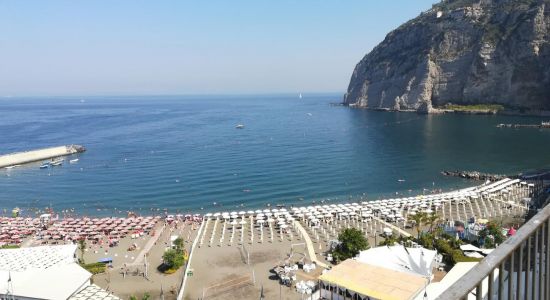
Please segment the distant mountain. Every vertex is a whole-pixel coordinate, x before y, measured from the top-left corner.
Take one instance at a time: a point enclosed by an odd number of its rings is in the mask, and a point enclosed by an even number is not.
[[[386,38],[360,61],[355,68],[344,100],[345,104],[367,108],[397,110],[415,110],[421,112],[433,112],[449,103],[461,105],[486,104],[500,104],[506,108],[533,111],[550,110],[550,0],[447,0],[434,5],[431,9],[389,33]]]

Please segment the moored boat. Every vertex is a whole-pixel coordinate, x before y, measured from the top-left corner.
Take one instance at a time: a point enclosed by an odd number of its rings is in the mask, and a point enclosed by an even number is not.
[[[50,166],[58,166],[62,165],[63,161],[64,160],[59,158],[54,160],[53,160],[50,162],[49,163]]]

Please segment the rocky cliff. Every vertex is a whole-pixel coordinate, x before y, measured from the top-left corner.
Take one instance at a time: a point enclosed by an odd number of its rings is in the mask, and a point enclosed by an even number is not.
[[[533,111],[550,110],[550,0],[447,0],[434,5],[431,9],[389,33],[386,38],[360,61],[355,68],[344,100],[345,104],[366,108],[431,112],[450,103],[463,105],[478,104],[500,104],[507,108]]]

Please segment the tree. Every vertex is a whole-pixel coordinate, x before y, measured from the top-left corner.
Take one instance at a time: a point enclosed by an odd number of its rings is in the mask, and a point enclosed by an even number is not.
[[[184,248],[184,240],[180,237],[178,237],[173,243],[175,247],[175,250],[179,252],[183,252]]]
[[[504,240],[504,235],[503,235],[501,230],[502,230],[500,225],[495,222],[488,222],[485,227],[486,228],[482,229],[479,233],[479,236],[483,242],[484,247],[487,248],[494,248],[497,244],[501,244]]]
[[[432,214],[426,215],[425,214],[424,221],[426,225],[429,225],[429,232],[433,232],[433,228],[435,224],[437,224],[440,219],[439,215],[438,215],[434,212],[430,213]]]
[[[141,298],[141,300],[147,300],[151,299],[151,297],[149,293],[145,293]],[[139,299],[135,296],[133,295],[128,299],[133,300],[137,300]]]
[[[420,236],[420,228],[423,222],[425,222],[426,216],[427,215],[423,212],[419,212],[417,213],[410,218],[414,221],[414,226],[417,232],[417,238],[421,237]]]
[[[339,243],[333,251],[332,254],[334,258],[338,261],[342,261],[354,257],[361,251],[368,249],[369,245],[368,241],[364,235],[363,232],[355,228],[346,228],[339,234],[338,239]]]
[[[166,250],[162,257],[165,265],[170,269],[176,270],[180,268],[183,264],[184,262],[184,258],[182,253],[177,251],[173,249]]]
[[[394,246],[398,241],[398,239],[392,235],[388,236],[386,236],[384,240],[379,243],[379,246]]]
[[[84,254],[86,247],[86,243],[84,239],[79,239],[78,242],[78,247],[80,251],[81,257],[81,263],[83,264],[85,263],[84,258]]]

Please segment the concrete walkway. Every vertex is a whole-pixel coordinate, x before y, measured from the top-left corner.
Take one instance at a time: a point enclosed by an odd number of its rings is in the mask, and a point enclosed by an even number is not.
[[[192,269],[191,264],[194,252],[197,247],[197,243],[205,226],[206,222],[202,222],[200,227],[191,247],[187,263],[184,267],[184,274],[181,286],[176,299],[178,300],[182,300],[185,292],[185,286],[188,278],[188,274],[187,269]]]
[[[146,254],[150,251],[159,238],[164,232],[165,227],[163,226],[161,230],[158,230],[155,234],[145,245],[132,263],[128,264],[130,266],[136,265],[140,265],[142,264]]]
[[[373,217],[373,219],[375,219],[379,222],[384,224],[385,226],[390,228],[393,230],[398,232],[402,235],[406,237],[410,237],[411,235],[411,234],[400,228],[381,219],[377,217]]]
[[[309,255],[311,260],[317,264],[317,266],[319,266],[324,268],[328,268],[328,265],[318,260],[315,251],[312,241],[306,231],[299,222],[296,221],[295,224],[296,227],[300,232],[305,241],[308,252]]]

